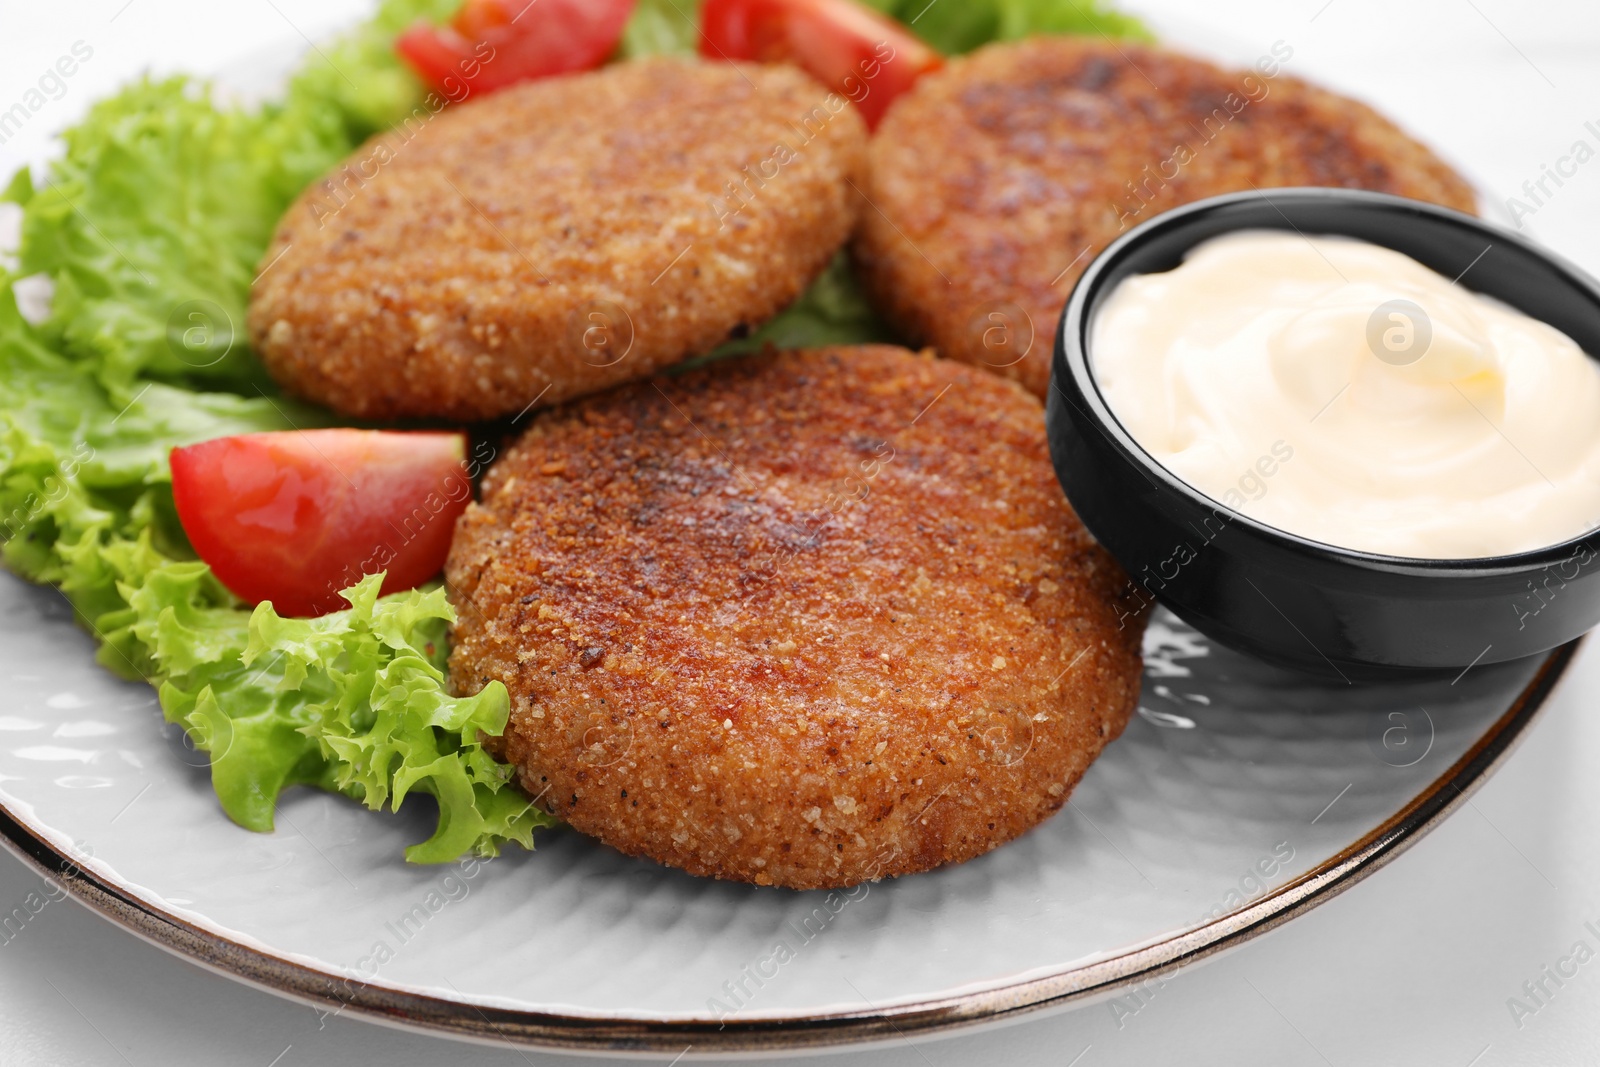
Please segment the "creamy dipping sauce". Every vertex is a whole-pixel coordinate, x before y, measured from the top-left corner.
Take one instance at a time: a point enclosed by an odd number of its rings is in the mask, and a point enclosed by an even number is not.
[[[1120,423],[1151,456],[1188,484],[1220,503],[1272,527],[1324,543],[1393,556],[1457,559],[1516,553],[1556,544],[1600,525],[1600,368],[1563,332],[1469,290],[1400,253],[1356,239],[1249,230],[1201,243],[1174,271],[1128,278],[1104,301],[1092,326],[1090,360],[1101,390]]]

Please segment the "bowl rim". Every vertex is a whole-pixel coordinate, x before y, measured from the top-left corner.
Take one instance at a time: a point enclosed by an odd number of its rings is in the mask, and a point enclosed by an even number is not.
[[[1503,243],[1544,261],[1586,295],[1600,315],[1600,282],[1569,260],[1496,223],[1432,203],[1379,192],[1338,187],[1288,186],[1228,193],[1193,201],[1160,213],[1124,233],[1093,258],[1075,284],[1056,327],[1050,388],[1065,404],[1082,409],[1059,383],[1058,375],[1069,373],[1090,410],[1084,412],[1110,443],[1150,481],[1247,529],[1252,535],[1293,553],[1316,555],[1371,571],[1432,577],[1447,574],[1478,576],[1520,574],[1567,562],[1583,550],[1598,551],[1588,543],[1600,533],[1600,524],[1561,542],[1518,553],[1462,558],[1411,557],[1369,552],[1320,541],[1263,523],[1199,491],[1153,457],[1123,425],[1102,393],[1089,356],[1088,328],[1097,307],[1115,289],[1104,280],[1131,252],[1168,231],[1188,225],[1194,216],[1210,214],[1236,204],[1262,201],[1275,209],[1291,231],[1308,237],[1274,202],[1274,197],[1302,203],[1355,204],[1427,219],[1429,224],[1471,230],[1493,245]],[[1272,227],[1231,226],[1233,232]],[[1356,236],[1320,229],[1316,235]],[[1600,353],[1585,351],[1591,359],[1600,361]]]

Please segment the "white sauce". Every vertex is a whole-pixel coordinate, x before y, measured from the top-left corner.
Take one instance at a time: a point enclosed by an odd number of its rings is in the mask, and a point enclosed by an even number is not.
[[[1090,359],[1101,390],[1122,425],[1155,459],[1201,493],[1267,525],[1324,543],[1393,556],[1454,559],[1515,553],[1559,543],[1600,525],[1600,367],[1561,331],[1465,288],[1394,251],[1357,240],[1249,230],[1206,241],[1170,272],[1128,278],[1105,300],[1092,327]]]

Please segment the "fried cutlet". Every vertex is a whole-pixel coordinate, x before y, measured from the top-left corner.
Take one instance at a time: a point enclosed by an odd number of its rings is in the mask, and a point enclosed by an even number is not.
[[[853,226],[856,194],[849,188],[864,168],[865,130],[851,107],[797,70],[786,66],[707,64],[662,59],[613,65],[593,73],[531,82],[442,110],[371,140],[345,164],[306,190],[282,220],[252,294],[249,336],[273,375],[291,391],[352,417],[486,419],[568,399],[637,378],[747,332],[793,301],[830,260]]]
[[[614,847],[699,874],[793,888],[837,887],[967,860],[1018,836],[1061,807],[1093,758],[1123,730],[1139,691],[1141,618],[1122,598],[1128,580],[1069,510],[1047,457],[1041,403],[1014,383],[959,364],[880,345],[768,354],[622,388],[542,415],[488,472],[481,499],[461,518],[446,573],[458,611],[450,668],[455,687],[469,694],[498,679],[510,689],[513,709],[500,748],[537,804]]]
[[[1472,213],[1473,190],[1443,162],[1369,107],[1286,76],[1274,63],[1259,71],[1231,71],[1156,47],[1083,38],[1045,37],[986,47],[923,79],[893,107],[871,143],[867,199],[854,247],[860,275],[878,309],[910,340],[1020,381],[1037,396],[1046,392],[1056,320],[1076,279],[1091,259],[1123,231],[1180,204],[1228,192],[1306,185],[1361,188],[1427,200]]]

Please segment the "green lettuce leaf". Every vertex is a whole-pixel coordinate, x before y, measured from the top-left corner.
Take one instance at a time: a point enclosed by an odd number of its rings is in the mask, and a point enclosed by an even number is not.
[[[441,588],[377,597],[382,575],[370,577],[346,593],[351,609],[308,620],[282,619],[266,604],[249,611],[222,587],[190,551],[172,509],[167,449],[222,435],[288,427],[277,406],[227,394],[198,393],[150,382],[133,402],[117,407],[89,368],[52,351],[18,313],[8,288],[0,293],[0,513],[6,566],[22,576],[60,586],[81,619],[102,641],[98,657],[107,668],[157,685],[165,715],[186,728],[199,748],[212,753],[213,783],[225,813],[246,828],[270,831],[280,790],[298,784],[342,792],[375,809],[396,808],[413,791],[436,797],[440,821],[432,838],[406,851],[413,862],[446,862],[467,851],[492,856],[507,841],[530,847],[533,828],[554,824],[511,785],[509,768],[489,758],[478,738],[503,731],[508,704],[504,688],[495,683],[472,698],[451,697],[444,669],[447,625],[454,618]]]
[[[698,53],[700,0],[637,0],[636,6],[625,27],[618,51],[618,58],[628,59],[654,55],[694,56]]]
[[[498,681],[470,698],[449,696],[443,660],[448,625],[455,617],[441,587],[379,598],[381,575],[372,575],[345,593],[351,608],[312,619],[283,619],[266,603],[251,612],[216,607],[208,569],[200,562],[160,567],[127,593],[134,618],[129,627],[164,674],[159,697],[168,720],[183,724],[199,746],[210,752],[214,788],[228,816],[249,829],[271,830],[279,791],[292,784],[312,785],[341,792],[376,810],[399,806],[411,791],[437,799],[441,817],[433,837],[407,850],[407,859],[421,863],[447,862],[468,851],[491,856],[508,840],[531,849],[533,829],[555,823],[509,785],[512,769],[488,756],[477,738],[498,735],[506,725],[510,698]]]
[[[944,54],[961,54],[995,41],[1016,40],[1040,34],[1095,35],[1117,38],[1152,39],[1148,31],[1137,18],[1117,12],[1101,0],[896,0],[886,0],[876,5],[909,26],[922,39]]]

